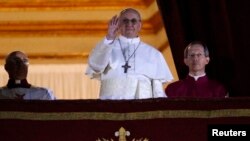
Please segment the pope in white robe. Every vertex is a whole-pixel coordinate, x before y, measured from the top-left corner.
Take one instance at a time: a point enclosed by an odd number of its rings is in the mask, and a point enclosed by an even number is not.
[[[140,14],[135,10],[130,8],[122,11],[119,18],[116,16],[113,17],[110,22],[107,36],[94,48],[89,57],[88,63],[88,67],[86,71],[86,74],[93,78],[99,79],[101,83],[100,94],[100,99],[141,99],[163,97],[167,97],[163,89],[163,83],[165,83],[172,80],[173,78],[169,68],[162,54],[158,50],[151,46],[143,42],[138,35],[138,31],[141,29]],[[117,38],[116,34],[118,26],[121,34]]]

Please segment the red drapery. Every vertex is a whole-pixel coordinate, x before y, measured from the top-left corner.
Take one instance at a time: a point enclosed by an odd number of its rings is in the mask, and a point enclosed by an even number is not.
[[[213,124],[246,125],[250,124],[250,98],[209,99],[158,99],[136,100],[69,100],[47,101],[22,101],[0,100],[0,139],[3,141],[9,140],[14,141],[72,141],[96,141],[99,139],[103,141],[104,139],[118,141],[118,137],[114,133],[123,127],[131,135],[125,137],[127,141],[132,141],[133,139],[142,140],[147,139],[150,141],[181,141],[185,140],[200,141],[206,141],[208,138],[208,126]]]
[[[250,20],[249,15],[250,11],[249,4],[250,6],[250,1],[246,0],[203,0],[156,0],[160,9],[165,26],[171,49],[179,78],[185,78],[187,74],[187,68],[183,62],[183,53],[184,49],[191,41],[198,40],[205,42],[210,50],[210,62],[207,68],[207,72],[208,76],[225,84],[231,97],[250,96],[250,90],[248,87],[248,82],[250,79],[250,63],[249,59],[250,45],[249,35],[250,31]]]

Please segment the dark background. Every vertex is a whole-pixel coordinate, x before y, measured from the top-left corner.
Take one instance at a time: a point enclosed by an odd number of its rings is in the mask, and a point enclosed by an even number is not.
[[[157,0],[157,3],[161,12],[172,52],[178,75],[180,79],[185,78],[188,72],[188,68],[183,64],[183,50],[191,41],[198,40],[205,42],[209,48],[210,54],[210,62],[206,69],[207,74],[210,78],[215,79],[225,84],[229,92],[229,96],[234,97],[250,96],[250,87],[249,83],[250,77],[249,71],[250,63],[249,64],[250,40],[250,1],[246,0]]]

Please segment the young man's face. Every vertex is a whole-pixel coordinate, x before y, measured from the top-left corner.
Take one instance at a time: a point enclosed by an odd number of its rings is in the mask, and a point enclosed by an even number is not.
[[[12,79],[17,79],[19,80],[26,79],[28,71],[28,58],[25,54],[21,52],[17,52],[17,53],[12,54],[9,56],[8,57],[6,61],[5,68],[8,73],[9,73],[9,77]]]

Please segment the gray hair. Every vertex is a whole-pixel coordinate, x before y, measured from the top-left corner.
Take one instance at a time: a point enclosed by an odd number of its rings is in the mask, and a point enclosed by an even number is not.
[[[184,50],[184,58],[187,58],[188,56],[188,49],[193,46],[193,45],[198,44],[202,46],[204,50],[204,53],[205,57],[209,57],[209,51],[205,43],[204,43],[200,41],[194,41],[190,43],[189,43]]]
[[[120,16],[121,16],[128,12],[132,12],[138,15],[139,19],[140,20],[141,20],[141,16],[139,12],[135,9],[131,8],[127,8],[125,9],[120,12]]]

